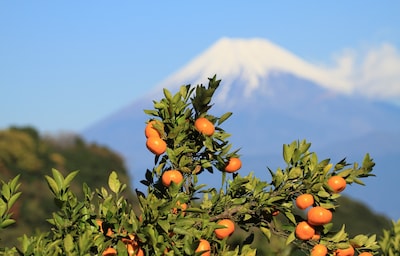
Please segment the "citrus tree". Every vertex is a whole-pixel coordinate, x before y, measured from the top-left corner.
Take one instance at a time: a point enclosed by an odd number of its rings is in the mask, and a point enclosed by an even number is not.
[[[52,175],[45,177],[59,210],[48,220],[53,227],[50,231],[32,236],[21,236],[21,246],[3,249],[3,254],[38,255],[193,255],[199,256],[216,255],[265,255],[266,251],[272,255],[361,255],[378,255],[381,245],[395,248],[396,244],[391,239],[389,230],[382,241],[378,241],[375,235],[360,235],[349,237],[344,226],[338,230],[333,230],[332,217],[338,205],[337,200],[350,183],[363,184],[361,179],[371,176],[374,163],[367,153],[361,164],[350,164],[344,159],[334,164],[329,159],[319,160],[316,153],[310,151],[311,144],[306,141],[296,141],[283,145],[283,158],[286,166],[273,170],[264,170],[270,174],[270,180],[261,180],[252,173],[241,175],[241,156],[229,141],[230,134],[223,129],[222,125],[232,114],[228,113],[217,116],[212,113],[212,98],[221,82],[214,77],[210,78],[208,86],[183,85],[175,94],[164,88],[164,98],[154,102],[154,109],[144,110],[149,117],[144,126],[145,145],[154,156],[154,166],[144,172],[142,183],[147,187],[145,191],[136,190],[139,205],[132,205],[121,193],[127,188],[120,181],[115,171],[110,173],[107,187],[93,190],[83,183],[84,198],[79,198],[68,188],[78,172],[72,172],[65,177],[56,169],[52,169]],[[8,202],[17,199],[17,180],[13,180],[2,189],[1,213],[7,213]],[[216,176],[222,178],[220,187],[210,187],[199,182],[200,175]],[[10,215],[5,214],[1,226],[11,224]],[[255,242],[260,236],[270,242],[260,245]],[[275,250],[262,250],[276,245],[280,248]],[[239,242],[233,242],[233,236],[239,236]]]

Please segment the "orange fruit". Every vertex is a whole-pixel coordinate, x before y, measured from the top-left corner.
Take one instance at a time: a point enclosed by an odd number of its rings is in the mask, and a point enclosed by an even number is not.
[[[127,251],[129,256],[144,256],[144,251],[136,244],[127,244],[126,247],[127,247]]]
[[[124,244],[128,244],[137,245],[137,243],[136,238],[134,234],[129,234],[126,236],[121,238],[121,240]]]
[[[162,182],[164,186],[169,187],[171,184],[171,182],[175,182],[173,183],[178,184],[183,181],[183,176],[181,172],[177,170],[167,170],[169,171],[165,171],[162,175]]]
[[[166,151],[167,147],[166,142],[160,138],[158,137],[149,137],[146,142],[146,145],[149,150],[154,154],[156,155],[160,155],[164,153]]]
[[[295,233],[297,238],[303,240],[308,240],[312,238],[315,234],[315,230],[308,222],[304,221],[298,223],[295,229]]]
[[[200,255],[203,256],[210,256],[211,254],[210,249],[211,251],[211,247],[210,244],[207,240],[203,239],[200,239],[199,244],[196,250],[194,251],[196,252],[200,252],[205,251]]]
[[[354,248],[350,245],[351,246],[345,249],[338,249],[336,250],[334,255],[337,256],[354,256],[355,252]]]
[[[313,195],[309,194],[300,194],[296,199],[295,203],[298,208],[303,210],[313,205],[314,203],[314,199]]]
[[[116,249],[112,248],[113,247],[108,247],[107,249],[103,251],[102,255],[105,256],[116,256],[117,254],[117,253]]]
[[[231,173],[235,172],[241,168],[242,164],[241,160],[239,158],[233,157],[229,159],[228,163],[225,167],[225,171],[229,173]]]
[[[217,222],[218,226],[219,225],[225,226],[225,228],[218,228],[214,230],[214,234],[215,233],[217,238],[219,239],[223,239],[230,236],[234,231],[235,229],[234,223],[232,220],[228,219],[222,219]]]
[[[151,120],[153,121],[148,122],[145,128],[145,134],[146,138],[153,137],[159,137],[160,139],[161,135],[160,132],[152,126],[158,121],[154,120]]]
[[[311,253],[310,255],[313,256],[326,256],[328,252],[328,250],[326,246],[322,244],[317,244],[312,248]]]
[[[316,241],[320,240],[321,236],[319,232],[316,231],[314,235],[311,239],[312,240]]]
[[[358,255],[359,256],[373,256],[373,254],[368,252],[363,252]]]
[[[214,133],[215,129],[214,124],[207,119],[208,118],[201,117],[197,119],[196,120],[194,124],[196,129],[196,130],[205,135],[210,136]]]
[[[276,216],[279,215],[280,211],[278,210],[276,210],[272,212],[272,216]]]
[[[345,189],[347,184],[345,179],[343,177],[339,176],[336,175],[329,178],[327,182],[328,184],[328,185],[334,193],[338,193],[344,190]]]
[[[182,205],[178,200],[177,204],[177,208],[173,208],[172,212],[173,214],[177,214],[178,213],[178,209],[180,209],[182,211],[182,215],[185,215],[184,211],[187,209],[187,205],[186,203],[182,203]]]
[[[97,219],[96,222],[97,224],[100,228],[100,232],[104,233],[103,226],[106,226],[103,223],[103,221],[99,219]],[[113,234],[113,232],[110,226],[109,224],[108,227],[104,227],[107,228],[107,231],[105,235],[108,236],[112,236]]]
[[[332,212],[329,210],[319,206],[315,206],[317,207],[313,207],[308,211],[307,216],[307,221],[312,225],[317,226],[324,225],[332,221]]]

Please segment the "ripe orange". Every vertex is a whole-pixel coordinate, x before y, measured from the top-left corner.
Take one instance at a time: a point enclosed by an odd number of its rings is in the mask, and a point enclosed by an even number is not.
[[[196,129],[196,130],[205,135],[210,136],[214,133],[215,129],[214,124],[210,122],[207,118],[201,117],[197,119],[196,120],[194,124]]]
[[[303,210],[313,205],[314,203],[314,199],[313,195],[309,194],[302,194],[297,197],[295,203],[298,208]]]
[[[154,124],[158,121],[153,120],[149,122],[148,122],[145,128],[145,134],[146,138],[153,137],[161,137],[161,136],[160,132],[153,127],[153,123]]]
[[[142,249],[136,244],[129,244],[125,245],[127,246],[127,251],[129,256],[144,256],[144,253]]]
[[[239,158],[233,157],[231,158],[230,158],[228,163],[225,167],[225,171],[229,173],[231,173],[235,172],[241,168],[242,164],[241,160]]]
[[[162,175],[162,182],[164,186],[169,187],[171,184],[171,182],[175,182],[173,183],[178,184],[183,181],[183,176],[181,172],[177,170],[167,170],[169,171],[165,171]]]
[[[215,233],[217,238],[219,239],[223,239],[230,236],[234,231],[235,229],[234,223],[232,220],[228,219],[222,219],[216,223],[219,225],[225,226],[225,228],[218,228],[214,230]]]
[[[211,247],[210,244],[207,240],[203,239],[200,239],[199,244],[196,250],[195,251],[195,252],[199,252],[204,251],[201,255],[202,256],[210,256],[211,254],[210,249],[211,251]]]
[[[334,255],[337,256],[354,256],[355,252],[354,248],[350,245],[351,246],[345,249],[338,249],[336,250]]]
[[[276,216],[279,215],[280,211],[279,210],[275,210],[272,212],[272,216]]]
[[[117,253],[116,249],[112,248],[113,247],[108,247],[107,249],[103,251],[102,255],[105,256],[116,256],[117,254]]]
[[[319,232],[317,230],[314,235],[311,239],[312,240],[316,241],[320,240],[321,236]]]
[[[128,244],[137,245],[136,236],[133,234],[129,234],[126,236],[121,238],[121,240],[124,244]]]
[[[156,155],[160,155],[164,153],[166,150],[167,146],[165,141],[158,137],[149,137],[146,142],[146,145],[149,150],[154,154]]]
[[[99,219],[97,219],[96,222],[97,224],[100,228],[100,232],[104,233],[103,227],[104,226],[103,221]],[[108,224],[108,227],[104,227],[105,228],[107,228],[107,231],[105,235],[108,236],[112,236],[113,234],[113,232],[110,226]]]
[[[307,221],[312,225],[317,226],[324,225],[332,221],[332,212],[329,210],[319,206],[315,206],[317,207],[313,207],[308,211],[307,216]]]
[[[179,213],[178,212],[178,208],[179,209],[182,211],[182,215],[185,215],[185,211],[187,208],[187,204],[185,203],[180,203],[178,200],[177,205],[177,207],[172,209],[172,213],[175,214]]]
[[[328,250],[326,246],[322,244],[317,244],[312,248],[311,253],[310,255],[313,256],[326,256],[328,252]]]
[[[327,184],[328,182],[328,185],[334,193],[338,193],[342,191],[346,188],[346,181],[343,177],[339,176],[336,175],[329,178]]]
[[[359,256],[372,256],[374,255],[368,252],[363,252],[358,255]]]
[[[304,221],[298,223],[295,229],[295,233],[297,238],[303,240],[308,240],[312,238],[315,234],[315,230],[308,222]]]

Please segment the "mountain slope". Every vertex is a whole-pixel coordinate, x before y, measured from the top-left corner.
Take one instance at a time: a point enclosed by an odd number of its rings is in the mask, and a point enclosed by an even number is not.
[[[369,152],[379,165],[385,166],[384,179],[371,184],[378,187],[385,183],[387,179],[395,180],[387,174],[396,170],[396,164],[394,160],[400,156],[400,148],[392,146],[391,141],[399,141],[400,111],[398,107],[352,95],[347,92],[345,84],[334,78],[334,74],[307,63],[294,55],[267,41],[258,39],[250,40],[238,40],[222,39],[215,44],[180,70],[168,78],[147,95],[82,132],[85,138],[106,144],[122,154],[126,159],[134,180],[135,186],[140,187],[139,181],[143,176],[146,168],[151,168],[153,163],[153,155],[146,150],[143,131],[145,122],[148,118],[142,110],[152,108],[152,100],[159,100],[162,96],[162,88],[167,88],[174,92],[183,84],[207,84],[207,78],[216,74],[222,81],[214,99],[215,106],[211,110],[212,114],[218,115],[230,111],[235,114],[224,125],[224,129],[232,135],[232,141],[237,148],[241,147],[244,163],[243,172],[254,170],[257,175],[267,178],[266,167],[274,169],[283,163],[281,155],[282,144],[297,140],[306,139],[313,143],[311,150],[316,151],[321,158],[332,157],[332,161],[338,161],[347,156],[349,162],[362,161],[362,155]],[[368,204],[394,218],[400,218],[400,210],[378,198],[394,192],[389,187],[382,191],[377,188],[361,188],[349,188],[347,192],[357,199],[369,198]],[[205,180],[211,186],[214,181]]]

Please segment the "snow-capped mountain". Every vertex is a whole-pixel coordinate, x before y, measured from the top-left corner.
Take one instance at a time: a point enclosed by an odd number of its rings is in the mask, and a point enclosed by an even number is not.
[[[295,76],[311,81],[336,92],[347,93],[351,92],[351,87],[346,79],[335,70],[312,65],[286,50],[272,43],[265,39],[236,39],[222,38],[184,67],[161,83],[156,89],[165,88],[172,88],[189,81],[193,84],[204,83],[205,79],[215,73],[220,77],[224,78],[225,86],[220,90],[218,99],[222,100],[228,98],[231,91],[234,90],[235,80],[240,80],[239,87],[243,92],[243,96],[248,98],[258,91],[266,89],[262,82],[263,79],[274,72],[280,72],[289,73]]]
[[[82,133],[86,139],[107,145],[121,153],[125,157],[136,187],[141,187],[139,182],[143,177],[145,170],[152,167],[153,155],[146,150],[143,130],[147,117],[142,110],[152,108],[152,100],[159,100],[162,96],[162,88],[167,88],[174,93],[182,84],[208,84],[208,78],[216,74],[222,81],[214,99],[214,107],[209,111],[216,116],[230,110],[234,115],[224,123],[224,129],[233,136],[231,140],[241,151],[243,162],[243,172],[255,171],[258,176],[268,179],[266,166],[275,169],[283,164],[281,153],[283,144],[298,140],[306,139],[312,143],[312,150],[316,152],[321,159],[330,157],[334,163],[346,156],[349,162],[361,162],[364,153],[370,153],[376,162],[376,178],[371,178],[366,181],[368,187],[355,186],[345,190],[349,195],[361,200],[368,198],[369,205],[379,212],[385,211],[392,218],[400,218],[400,200],[387,204],[382,199],[386,194],[395,193],[396,184],[385,186],[400,178],[396,171],[397,165],[396,161],[400,156],[399,144],[400,140],[400,107],[383,102],[370,100],[360,95],[353,95],[351,87],[343,72],[338,69],[322,68],[307,62],[264,39],[233,39],[223,38],[157,86],[144,97],[88,128]],[[214,178],[204,181],[208,183],[216,182]]]

